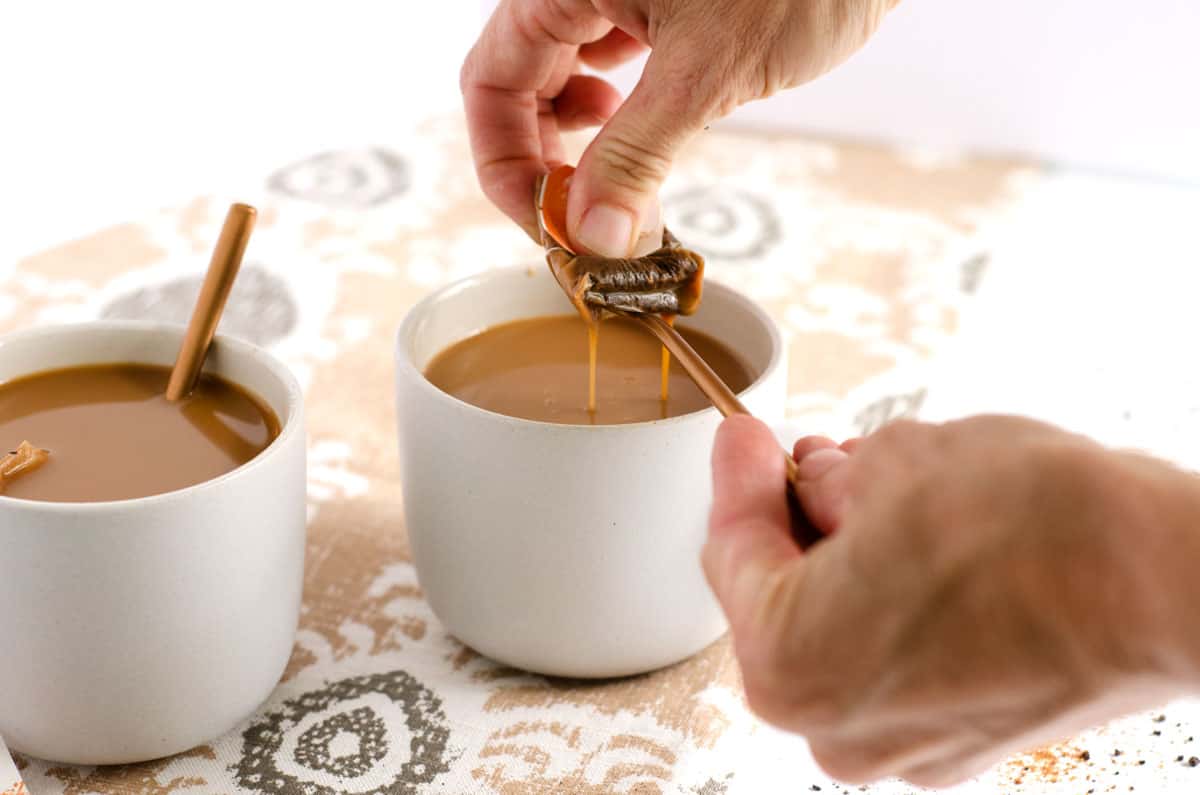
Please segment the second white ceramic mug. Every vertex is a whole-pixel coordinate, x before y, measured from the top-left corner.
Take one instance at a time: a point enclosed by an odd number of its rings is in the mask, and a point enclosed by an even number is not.
[[[607,677],[645,672],[686,658],[718,638],[726,629],[724,618],[704,579],[699,560],[711,501],[710,455],[719,416],[715,408],[660,421],[608,426],[559,425],[515,418],[480,409],[441,392],[421,374],[433,356],[446,347],[488,327],[520,318],[567,314],[572,311],[553,279],[545,271],[516,268],[489,272],[449,286],[414,306],[399,329],[396,346],[398,410],[405,517],[419,580],[435,615],[463,642],[494,659],[534,672],[575,677]],[[769,423],[782,419],[786,389],[782,339],[766,312],[734,290],[709,281],[700,311],[684,322],[723,341],[743,357],[757,378],[741,397],[751,411]]]
[[[273,409],[281,423],[281,435],[257,457],[223,476],[191,487],[142,499],[89,503],[59,503],[0,498],[0,733],[13,750],[61,763],[106,764],[142,761],[183,751],[231,729],[271,694],[291,653],[300,607],[305,539],[305,440],[301,389],[285,366],[263,350],[231,338],[217,337],[205,368],[253,391]],[[0,381],[44,370],[86,364],[131,362],[170,365],[182,339],[182,328],[123,322],[101,322],[36,329],[0,337]]]

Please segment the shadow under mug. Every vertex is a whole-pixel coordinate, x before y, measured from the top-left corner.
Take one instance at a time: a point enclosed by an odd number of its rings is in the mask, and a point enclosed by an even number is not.
[[[524,318],[572,312],[554,280],[543,269],[512,268],[486,272],[444,288],[413,307],[399,328],[395,349],[400,453],[405,519],[420,584],[432,608],[451,633],[476,650],[506,664],[539,673],[575,677],[605,677],[636,674],[677,662],[707,646],[724,632],[727,624],[704,578],[699,560],[711,502],[710,455],[720,416],[714,408],[663,420],[621,425],[563,425],[514,418],[475,407],[439,390],[422,375],[427,364],[441,350],[490,326]],[[729,287],[708,280],[701,310],[681,322],[719,339],[742,356],[756,378],[740,397],[751,411],[769,423],[782,419],[786,392],[783,342],[771,319],[759,306]]]
[[[12,750],[54,761],[87,764],[138,762],[183,751],[223,734],[251,713],[273,691],[291,653],[300,607],[306,523],[305,440],[301,389],[288,369],[268,353],[247,343],[217,336],[205,368],[253,391],[273,409],[281,423],[281,435],[253,460],[213,480],[166,494],[114,502],[54,503],[0,497],[0,725],[0,733]],[[35,329],[0,337],[0,382],[37,371],[94,363],[172,364],[182,337],[183,328],[124,322],[97,322]]]

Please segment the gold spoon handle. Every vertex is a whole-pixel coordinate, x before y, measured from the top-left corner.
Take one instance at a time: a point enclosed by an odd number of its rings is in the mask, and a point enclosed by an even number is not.
[[[730,388],[678,332],[659,315],[630,313],[626,315],[639,321],[675,356],[689,376],[723,416],[750,413]],[[785,451],[788,485],[794,485],[798,478],[797,464],[792,455]]]
[[[678,332],[659,315],[626,313],[631,317],[641,322],[680,362],[687,373],[723,416],[750,413],[728,386]],[[798,466],[791,453],[783,449],[786,469],[787,499],[792,536],[803,549],[807,549],[819,541],[824,536],[806,516],[797,494]]]
[[[229,209],[196,304],[167,386],[166,396],[169,401],[177,401],[190,393],[195,386],[226,302],[233,285],[257,215],[255,208],[242,204],[234,204]]]

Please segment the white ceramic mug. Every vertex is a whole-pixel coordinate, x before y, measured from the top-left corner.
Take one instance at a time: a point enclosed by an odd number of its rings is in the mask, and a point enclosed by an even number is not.
[[[711,501],[710,454],[720,416],[714,408],[660,421],[608,426],[562,425],[520,419],[480,409],[442,392],[422,376],[427,363],[444,348],[488,327],[521,318],[568,314],[573,311],[553,279],[543,270],[518,268],[487,272],[440,290],[412,309],[399,329],[396,350],[399,430],[405,517],[419,581],[436,616],[463,642],[498,661],[539,673],[578,677],[607,677],[644,672],[684,659],[720,637],[727,624],[704,579],[699,560]],[[684,322],[723,341],[742,356],[757,377],[741,397],[749,410],[770,423],[781,419],[787,387],[781,338],[766,312],[732,289],[709,281],[700,311]]]
[[[61,762],[101,764],[141,761],[180,752],[226,732],[253,711],[273,691],[290,655],[299,613],[305,536],[305,441],[301,390],[288,368],[261,349],[233,339],[217,337],[205,368],[260,395],[281,420],[281,435],[252,461],[211,481],[162,495],[113,502],[59,503],[0,498],[0,733],[14,751]],[[170,365],[182,338],[181,328],[121,322],[100,322],[37,329],[0,337],[0,382],[32,372],[90,363],[129,362]]]

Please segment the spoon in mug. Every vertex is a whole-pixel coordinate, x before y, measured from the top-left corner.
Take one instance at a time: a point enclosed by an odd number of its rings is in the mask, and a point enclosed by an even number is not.
[[[194,389],[217,326],[235,279],[256,220],[257,212],[255,208],[238,202],[230,207],[225,220],[198,298],[168,382],[166,394],[167,400],[175,402],[185,397]]]
[[[736,414],[751,415],[732,390],[671,324],[667,323],[661,316],[653,314],[638,314],[628,311],[619,311],[622,315],[638,321],[663,344],[680,363],[691,379],[723,416],[727,417]],[[786,468],[789,484],[794,484],[798,478],[798,464],[785,449]]]
[[[166,396],[169,401],[176,402],[187,396],[194,388],[235,278],[256,219],[256,209],[244,204],[235,204],[230,207],[188,327],[168,382]],[[0,494],[8,481],[30,473],[46,464],[50,452],[37,447],[24,440],[16,449],[0,456]]]

